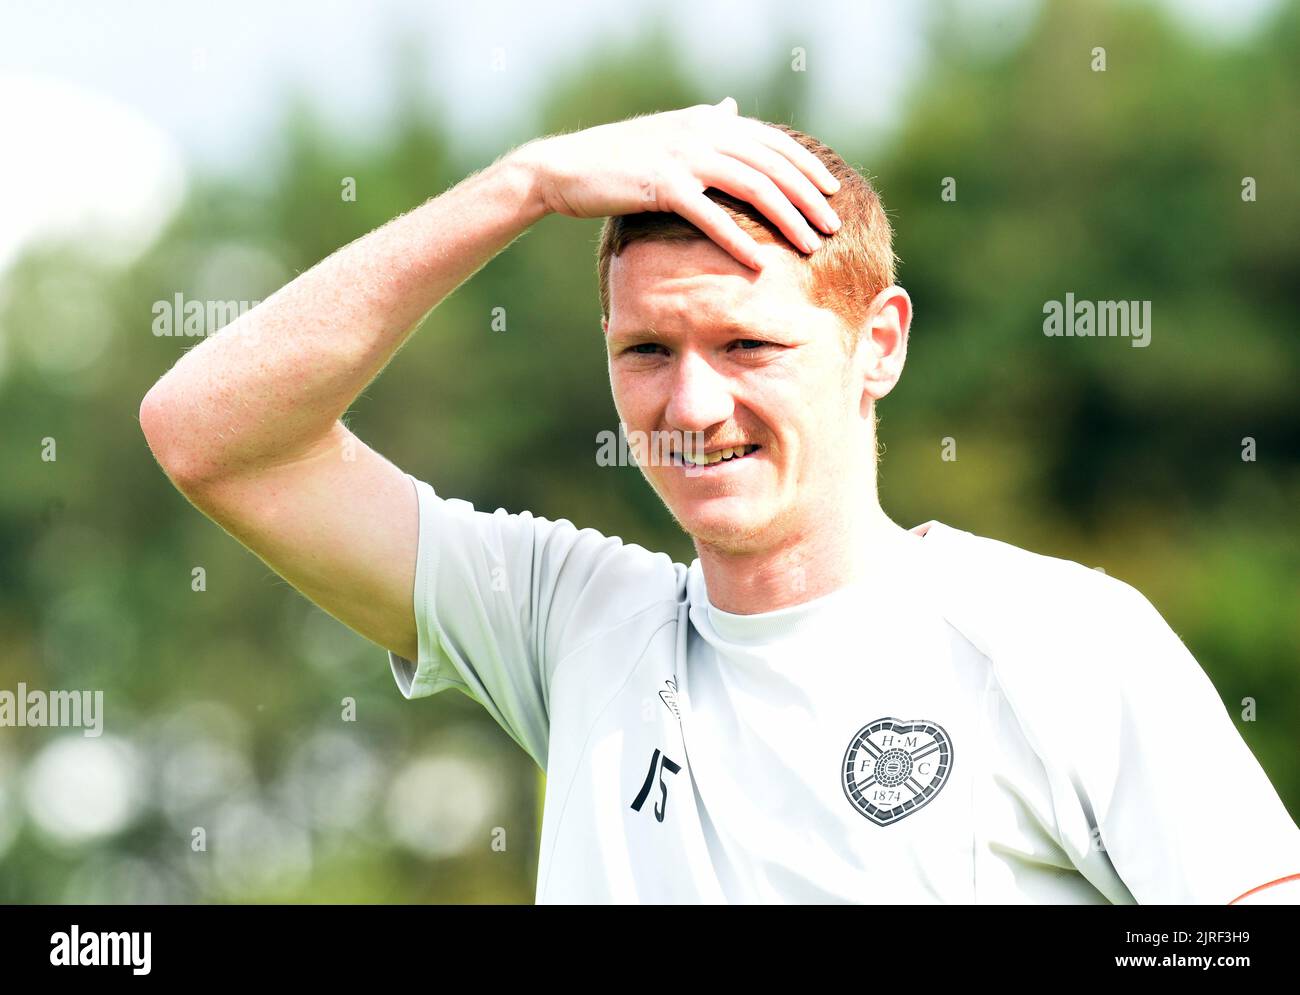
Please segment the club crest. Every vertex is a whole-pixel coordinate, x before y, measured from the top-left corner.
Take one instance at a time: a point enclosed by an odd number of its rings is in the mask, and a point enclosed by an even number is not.
[[[903,720],[885,716],[860,729],[847,746],[842,769],[843,786],[848,799],[861,814],[880,826],[892,825],[929,803],[946,783],[952,767],[953,747],[950,737],[941,726],[926,720]]]

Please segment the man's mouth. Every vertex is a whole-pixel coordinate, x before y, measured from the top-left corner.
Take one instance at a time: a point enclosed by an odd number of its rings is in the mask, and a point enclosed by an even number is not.
[[[697,471],[706,470],[711,467],[744,459],[762,447],[753,443],[734,447],[721,448],[697,455],[685,452],[673,452],[673,465]]]

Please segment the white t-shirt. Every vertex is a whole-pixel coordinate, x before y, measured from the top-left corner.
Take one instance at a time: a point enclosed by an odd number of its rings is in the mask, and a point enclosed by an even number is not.
[[[1132,587],[1094,570],[930,522],[881,549],[871,579],[789,608],[753,615],[725,613],[710,605],[701,569],[565,520],[478,510],[411,477],[419,496],[419,547],[414,595],[419,661],[389,655],[394,677],[407,699],[456,687],[479,702],[547,774],[536,900],[540,903],[1227,903],[1255,887],[1300,871],[1300,833],[1194,658],[1147,600]]]

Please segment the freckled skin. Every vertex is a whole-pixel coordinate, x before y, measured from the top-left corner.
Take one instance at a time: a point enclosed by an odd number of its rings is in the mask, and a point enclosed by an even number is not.
[[[715,607],[746,613],[770,610],[831,591],[855,575],[854,549],[882,531],[903,532],[882,514],[876,497],[871,403],[889,392],[901,372],[911,303],[899,287],[882,293],[876,301],[888,301],[851,360],[844,358],[843,329],[834,312],[814,306],[804,293],[796,253],[775,243],[762,246],[767,265],[760,274],[748,269],[709,240],[684,243],[636,242],[610,262],[611,313],[605,327],[611,385],[615,406],[628,434],[657,432],[700,433],[706,447],[740,439],[763,447],[724,476],[693,475],[640,458],[642,474],[695,544]],[[801,575],[796,594],[789,578]]]

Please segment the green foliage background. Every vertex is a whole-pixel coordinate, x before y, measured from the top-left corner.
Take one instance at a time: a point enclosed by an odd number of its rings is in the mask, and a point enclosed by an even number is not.
[[[1139,5],[1048,3],[1015,48],[989,55],[937,19],[930,40],[936,57],[888,148],[869,148],[850,120],[818,135],[874,177],[896,227],[901,279],[917,305],[906,374],[882,408],[882,502],[900,525],[934,520],[1103,569],[1145,592],[1197,656],[1236,719],[1251,697],[1258,719],[1237,724],[1293,814],[1300,812],[1296,495],[1300,494],[1295,288],[1300,285],[1300,128],[1300,6],[1291,2],[1248,44],[1214,48],[1192,40],[1158,10]],[[442,190],[533,134],[502,134],[492,147],[467,149],[440,125],[439,107],[412,80],[423,50],[417,42],[396,63],[393,129],[365,145],[324,126],[312,106],[291,93],[256,171],[199,177],[181,214],[147,255],[123,270],[72,244],[31,252],[3,278],[0,327],[9,359],[0,390],[0,688],[105,688],[108,733],[133,745],[141,803],[125,829],[86,843],[57,842],[24,809],[38,753],[74,731],[0,729],[0,901],[531,902],[538,837],[539,773],[475,703],[456,693],[405,703],[393,685],[384,654],[315,609],[173,491],[151,458],[135,418],[141,397],[191,342],[151,335],[152,302],[174,297],[259,300],[325,255]],[[349,414],[350,427],[405,470],[477,505],[569,519],[690,562],[695,553],[635,469],[601,469],[591,457],[597,433],[617,427],[601,343],[594,271],[596,223],[550,218],[539,224],[442,305]],[[594,50],[540,96],[544,133],[738,95],[743,113],[805,126],[810,97],[781,54],[800,42],[774,39],[768,77],[701,87],[679,61],[673,37],[649,22],[634,45]],[[392,780],[415,761],[460,757],[464,776],[497,792],[469,845],[440,857],[403,844],[391,834]],[[1153,342],[1143,350],[1122,339],[1050,339],[1041,334],[1043,303],[1071,291],[1080,299],[1151,299]],[[243,825],[228,807],[239,798],[264,820],[247,856],[257,873],[224,873],[215,832],[206,853],[191,852],[189,826]],[[85,368],[53,378],[29,358],[43,348],[76,349],[92,324],[108,344]],[[196,742],[222,743],[239,758],[238,792],[195,784],[214,754],[184,752]],[[179,779],[193,790],[188,809],[168,808]],[[463,782],[444,769],[426,783],[449,793]],[[339,723],[340,699],[356,698],[358,722]],[[1090,71],[1092,45],[1107,47],[1107,72]],[[1196,743],[1171,744],[1169,762],[1188,762]],[[508,309],[508,332],[488,330],[494,307]],[[1232,794],[1232,785],[1206,785],[1206,805]],[[343,176],[357,178],[357,202],[339,198]],[[945,436],[958,439],[957,462],[938,458]],[[1258,203],[1242,202],[1244,176],[1258,181]],[[42,438],[57,439],[57,462],[40,460]],[[507,830],[504,853],[488,846],[491,826]],[[206,568],[207,591],[190,590],[193,566]],[[957,202],[940,201],[940,183],[956,178]],[[1242,461],[1243,438],[1257,440],[1258,460]]]

